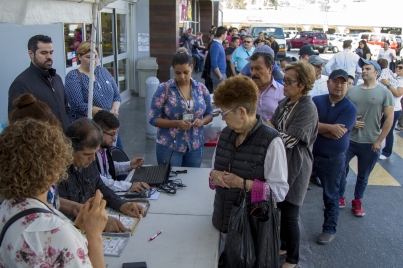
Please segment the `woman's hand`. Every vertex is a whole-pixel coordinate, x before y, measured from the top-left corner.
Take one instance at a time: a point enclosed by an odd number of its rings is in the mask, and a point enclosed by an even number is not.
[[[126,203],[122,205],[121,204],[120,211],[124,214],[133,217],[142,218],[140,217],[144,216],[144,208],[143,206],[136,203]]]
[[[204,125],[204,124],[203,120],[197,118],[192,124],[192,125],[196,127],[200,127]]]
[[[210,177],[212,182],[215,186],[219,186],[225,188],[231,188],[230,186],[223,181],[223,178],[224,172],[216,170],[212,170],[210,174]]]
[[[230,188],[237,188],[244,189],[243,183],[243,179],[235,174],[224,171],[223,174],[222,178],[225,184],[226,184],[230,186]]]
[[[111,113],[114,115],[116,115],[114,116],[118,118],[119,114],[118,110],[112,108],[112,110],[110,110],[110,114]]]
[[[185,131],[190,129],[192,127],[192,123],[188,121],[184,120],[178,120],[178,126],[176,126],[180,129]]]

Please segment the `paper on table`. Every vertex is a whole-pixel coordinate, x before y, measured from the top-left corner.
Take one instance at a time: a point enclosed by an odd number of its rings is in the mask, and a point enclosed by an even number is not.
[[[150,197],[150,200],[157,200],[160,194],[160,192],[159,191],[155,191]]]

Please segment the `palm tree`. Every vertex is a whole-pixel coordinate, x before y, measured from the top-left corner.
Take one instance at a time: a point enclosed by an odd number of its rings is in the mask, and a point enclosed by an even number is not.
[[[277,0],[269,0],[271,4],[275,7],[275,10],[277,10],[278,3]]]

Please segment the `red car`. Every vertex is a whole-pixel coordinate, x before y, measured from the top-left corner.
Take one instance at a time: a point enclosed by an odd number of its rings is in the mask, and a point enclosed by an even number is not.
[[[323,53],[328,50],[328,39],[326,33],[320,32],[307,31],[303,31],[298,33],[297,34],[297,35],[291,39],[287,40],[287,49],[288,51],[293,48],[300,48],[304,45],[309,45],[313,47],[313,49],[318,49],[319,53]]]

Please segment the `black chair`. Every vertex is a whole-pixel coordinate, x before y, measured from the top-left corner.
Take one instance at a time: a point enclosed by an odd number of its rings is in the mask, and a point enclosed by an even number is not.
[[[129,157],[126,154],[122,149],[118,147],[112,146],[111,149],[112,159],[117,162],[123,162],[130,161]]]
[[[123,162],[130,161],[129,157],[126,154],[122,149],[118,147],[112,146],[111,148],[111,152],[113,161],[119,162]],[[117,176],[117,180],[120,181],[125,180],[127,176],[128,175],[119,175],[121,176]]]

